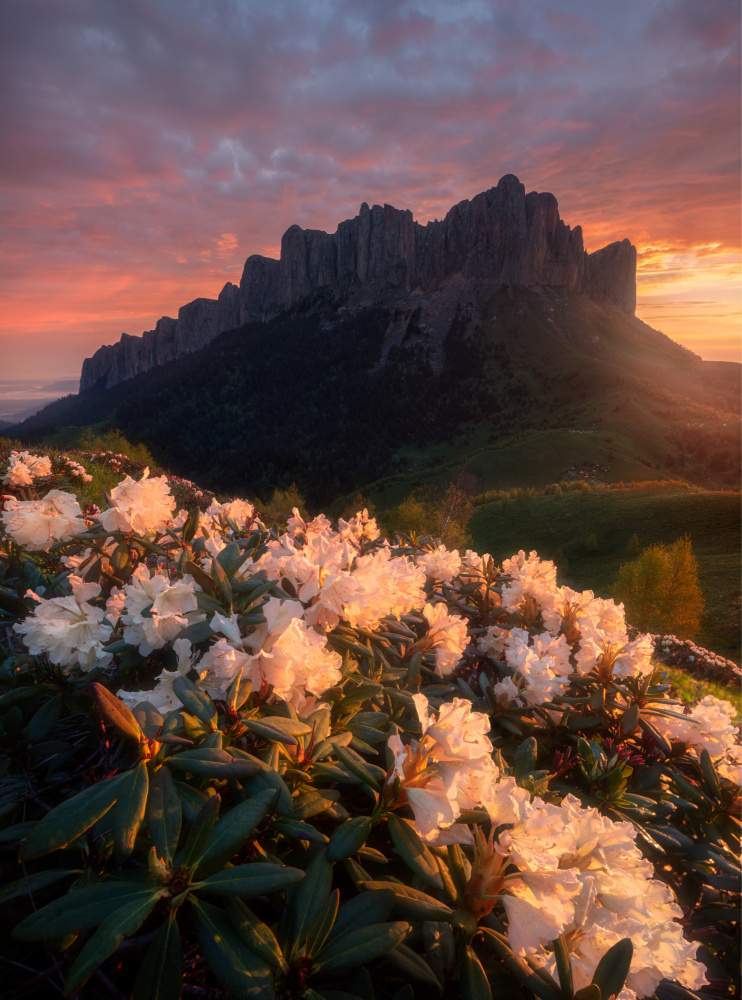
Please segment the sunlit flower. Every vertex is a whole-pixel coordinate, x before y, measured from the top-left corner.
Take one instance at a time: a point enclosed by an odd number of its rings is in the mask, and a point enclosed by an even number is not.
[[[11,498],[6,503],[6,508],[0,516],[6,531],[17,544],[33,550],[47,551],[57,542],[66,541],[86,528],[81,509],[75,497],[71,494],[55,489],[49,491],[42,500],[20,501]]]
[[[129,475],[110,493],[112,506],[99,514],[98,520],[107,531],[135,532],[142,535],[164,532],[171,517],[175,503],[165,476],[149,479],[149,469],[146,467],[140,481],[135,481]]]
[[[101,592],[98,584],[85,584],[74,576],[70,581],[74,591],[71,596],[47,599],[39,598],[29,590],[28,595],[39,602],[33,614],[13,626],[14,631],[24,637],[24,643],[32,655],[46,654],[52,663],[69,668],[76,666],[86,672],[97,666],[106,666],[112,658],[102,646],[110,637],[112,628],[105,618],[105,609],[87,603]]]

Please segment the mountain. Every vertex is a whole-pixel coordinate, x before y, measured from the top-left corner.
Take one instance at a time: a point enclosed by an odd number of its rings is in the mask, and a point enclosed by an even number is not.
[[[81,393],[102,384],[106,389],[149,369],[201,349],[221,333],[253,321],[268,321],[323,287],[344,300],[349,309],[382,305],[396,310],[421,306],[420,324],[442,342],[457,307],[463,301],[471,314],[480,314],[485,302],[501,286],[566,288],[633,317],[635,309],[636,249],[625,239],[589,254],[584,250],[581,227],[570,228],[560,218],[556,198],[551,194],[526,191],[515,175],[506,175],[491,189],[453,207],[442,221],[419,225],[408,211],[363,203],[358,216],[341,223],[334,234],[291,226],[282,238],[280,260],[254,255],[247,258],[239,287],[227,282],[217,300],[200,298],[180,308],[177,319],[161,317],[154,329],[136,337],[123,333],[119,342],[101,348],[83,363],[80,386]],[[399,339],[404,331],[390,331],[389,345]]]

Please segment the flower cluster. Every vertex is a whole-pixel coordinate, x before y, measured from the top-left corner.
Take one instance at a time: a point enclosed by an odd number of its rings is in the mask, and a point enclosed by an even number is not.
[[[366,510],[334,526],[323,514],[308,520],[295,509],[283,532],[268,531],[248,500],[210,501],[207,509],[178,510],[166,477],[150,477],[147,468],[138,480],[129,474],[111,491],[107,508],[86,520],[74,495],[53,489],[39,500],[9,500],[0,520],[7,539],[0,547],[6,567],[18,564],[29,611],[8,630],[46,679],[58,710],[106,683],[96,702],[105,721],[129,738],[141,729],[137,753],[117,778],[134,783],[145,771],[156,797],[171,793],[192,830],[202,807],[214,819],[215,797],[234,798],[232,809],[266,799],[250,862],[283,872],[307,851],[316,872],[344,860],[346,875],[365,893],[386,876],[365,870],[389,861],[380,853],[392,839],[398,860],[415,874],[412,902],[427,913],[449,906],[505,950],[507,968],[559,981],[566,953],[576,991],[589,986],[608,949],[630,938],[634,950],[617,1000],[651,996],[665,977],[695,991],[706,983],[706,973],[684,932],[662,844],[686,845],[668,821],[676,806],[690,829],[695,802],[710,808],[693,830],[722,831],[706,853],[689,854],[682,878],[697,870],[727,891],[727,846],[734,838],[742,756],[732,705],[708,695],[685,713],[668,695],[648,636],[629,637],[621,604],[558,585],[554,564],[522,551],[497,567],[489,554],[451,552],[443,545],[390,544]],[[158,806],[140,806],[135,824],[146,823],[160,883],[190,885],[176,865],[176,844],[159,842]],[[453,990],[479,945],[474,929],[446,975]],[[127,800],[112,813],[118,865],[135,844],[122,834]],[[193,901],[200,942],[205,940],[201,913],[211,914],[221,937],[231,916]],[[309,944],[286,961],[307,977],[336,959],[306,962]],[[430,932],[427,918],[402,946],[403,928],[390,946],[411,949]],[[390,898],[404,889],[404,868],[382,885]],[[214,886],[243,877],[241,862],[220,872]],[[189,894],[171,893],[173,913]],[[23,734],[42,727],[10,721]],[[35,553],[24,564],[18,547]],[[44,577],[35,563],[54,567]],[[650,843],[654,865],[641,851]]]
[[[8,460],[6,470],[2,478],[2,483],[15,488],[31,486],[35,480],[46,478],[52,475],[52,464],[49,456],[37,456],[27,451],[12,451]]]

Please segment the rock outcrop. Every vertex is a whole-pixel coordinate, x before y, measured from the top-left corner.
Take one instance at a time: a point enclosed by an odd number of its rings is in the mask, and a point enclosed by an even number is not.
[[[101,383],[108,387],[144,370],[205,346],[218,334],[251,321],[269,319],[321,287],[370,294],[374,302],[391,304],[411,295],[429,295],[453,278],[495,285],[565,287],[633,316],[636,303],[636,250],[626,239],[587,255],[579,225],[572,230],[560,219],[556,197],[547,193],[527,193],[515,175],[505,175],[497,186],[453,207],[442,221],[417,224],[409,211],[363,203],[357,217],[341,222],[334,234],[292,226],[283,235],[279,260],[253,255],[246,260],[239,288],[228,282],[216,300],[198,299],[180,308],[177,320],[165,317],[140,338],[123,334],[119,343],[101,349],[83,363],[80,391]]]

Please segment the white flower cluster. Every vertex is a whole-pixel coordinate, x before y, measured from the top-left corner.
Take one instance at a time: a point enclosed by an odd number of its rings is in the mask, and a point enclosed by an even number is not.
[[[42,500],[19,501],[11,497],[6,500],[5,509],[0,516],[5,530],[15,543],[34,551],[48,551],[55,543],[69,540],[76,534],[85,530],[86,526],[81,509],[74,495],[53,488]]]
[[[74,576],[70,578],[73,592],[72,596],[44,599],[29,590],[28,595],[38,602],[34,614],[12,627],[23,638],[26,646],[32,655],[46,654],[53,664],[69,667],[77,667],[86,672],[97,666],[105,666],[112,660],[103,645],[110,637],[112,630],[104,609],[90,604],[90,600],[100,595],[100,585],[96,583],[86,584]]]
[[[428,700],[423,694],[413,695],[416,712],[422,728],[421,738],[405,746],[398,734],[390,737],[388,744],[394,758],[394,773],[399,782],[399,790],[413,809],[416,830],[422,839],[433,844],[474,843],[471,832],[466,824],[456,822],[463,809],[485,808],[493,821],[502,822],[503,801],[509,795],[528,800],[528,793],[516,787],[513,778],[508,778],[498,783],[499,770],[492,758],[492,745],[488,737],[490,722],[485,714],[473,711],[470,701],[458,698],[440,708],[437,716],[428,713]]]
[[[594,809],[582,807],[576,797],[569,795],[557,806],[538,799],[521,806],[521,815],[512,828],[499,835],[500,849],[519,870],[516,878],[506,879],[507,892],[501,899],[508,915],[509,940],[517,954],[528,955],[558,979],[555,960],[548,944],[562,933],[570,947],[575,990],[589,985],[599,960],[612,945],[624,938],[631,938],[634,949],[629,974],[619,1000],[650,996],[663,978],[676,979],[691,990],[706,984],[705,967],[695,960],[696,947],[685,940],[678,920],[683,915],[667,885],[653,878],[654,870],[635,845],[636,831],[630,823],[613,822]]]
[[[84,482],[91,482],[93,477],[87,473],[84,467],[79,463],[69,458],[65,457],[63,460],[72,476],[79,478]]]
[[[544,705],[567,689],[572,672],[586,674],[595,669],[600,673],[618,678],[646,675],[652,671],[653,644],[651,637],[643,635],[629,642],[622,604],[596,597],[592,591],[577,592],[557,585],[555,564],[539,558],[534,551],[528,556],[522,551],[502,563],[502,572],[511,579],[502,586],[502,606],[528,625],[542,623],[545,630],[536,636],[519,626],[509,629],[492,625],[476,644],[481,652],[494,658],[504,657],[505,663],[514,671],[515,679],[495,685],[495,693],[529,705]],[[574,652],[574,665],[569,659]]]
[[[47,456],[38,456],[26,451],[12,451],[4,474],[1,481],[10,487],[27,487],[32,485],[34,480],[44,478],[52,475],[51,459]]]
[[[670,740],[679,740],[700,751],[706,749],[722,777],[742,785],[742,746],[738,742],[739,728],[733,721],[738,712],[730,702],[707,695],[680,717],[652,714],[652,722],[659,731]]]

